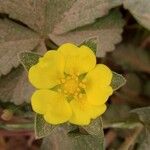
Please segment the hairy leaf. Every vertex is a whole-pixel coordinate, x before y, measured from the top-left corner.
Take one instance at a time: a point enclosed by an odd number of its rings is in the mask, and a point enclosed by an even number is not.
[[[0,12],[3,13],[9,14],[9,17],[19,20],[41,34],[45,34],[52,31],[53,29],[54,33],[63,33],[84,25],[87,24],[94,22],[96,18],[101,17],[107,14],[110,9],[119,5],[120,5],[122,0],[89,0],[57,0],[53,1],[49,0],[35,0],[37,1],[31,0],[22,1],[18,0],[7,0],[3,1],[1,0],[0,3]]]
[[[23,67],[19,66],[18,68],[13,70],[7,75],[0,78],[0,100],[4,102],[7,101],[12,102],[17,105],[19,105],[23,103],[24,102],[30,102],[31,97],[34,90],[35,90],[31,84],[30,84],[28,80],[28,76],[26,72],[24,71]],[[19,54],[20,58],[28,68],[25,69],[27,69],[37,62],[40,55],[38,55],[41,54],[43,54],[43,51],[45,54],[45,50],[43,50],[43,43],[41,43],[35,50],[40,54],[38,54],[28,52],[24,52]],[[30,57],[26,57],[29,55],[30,55]],[[33,57],[34,56],[36,57]],[[33,59],[30,59],[31,58]],[[36,58],[38,59],[35,59]]]
[[[51,134],[51,133],[56,126],[49,124],[46,122],[45,121],[43,117],[43,115],[36,114],[35,116],[35,120],[34,124],[35,128],[34,126],[35,134],[36,138],[42,138]]]
[[[144,85],[144,91],[143,89],[144,94],[150,98],[150,91],[149,93],[150,89],[150,80],[148,80]]]
[[[53,34],[49,34],[50,39],[51,39],[56,42],[56,44],[60,45],[63,43],[69,42],[78,44],[79,45],[88,39],[95,38],[97,38],[97,51],[96,55],[99,57],[104,57],[107,51],[108,52],[114,50],[115,47],[114,46],[115,44],[121,41],[121,37],[122,29],[124,22],[121,18],[121,16],[119,12],[117,11],[113,11],[107,16],[99,19],[98,18],[96,22],[90,25],[85,26],[77,29],[73,31],[66,34],[60,35]]]
[[[65,0],[57,0],[53,1],[49,0],[35,0],[37,1],[32,0],[28,0],[21,2],[23,1],[17,0],[7,0],[3,1],[0,1],[0,12],[4,13],[9,14],[9,17],[19,20],[30,27],[31,28],[35,30],[42,35],[44,34],[45,36],[46,32],[51,31],[55,23],[59,21],[60,20],[63,13],[66,9],[66,8],[71,7],[70,5],[75,1],[73,0],[69,0],[71,1]]]
[[[96,55],[97,47],[97,38],[90,38],[92,39],[88,39],[81,44],[79,45],[85,45],[88,46]]]
[[[118,104],[111,104],[103,115],[102,118],[105,129],[106,128],[111,126],[114,127],[116,127],[114,126],[120,123],[122,123],[126,121],[129,115],[130,107],[128,105]],[[115,117],[116,116],[118,117]]]
[[[125,77],[126,77],[127,82],[126,82],[125,86],[122,87],[121,92],[122,92],[129,96],[133,96],[133,97],[137,96],[141,93],[142,89],[140,88],[142,88],[142,84],[140,78],[136,75],[138,74],[132,73],[127,73]],[[136,98],[135,101],[137,101]]]
[[[104,137],[103,128],[102,120],[99,116],[97,119],[92,120],[90,124],[86,126],[83,126],[83,127],[87,132],[88,133],[92,135],[100,135],[102,140],[102,144],[104,141],[103,142]]]
[[[19,58],[22,64],[27,71],[34,65],[37,64],[40,57],[41,56],[35,53],[25,52],[24,52],[19,54]]]
[[[137,108],[131,111],[131,113],[133,113],[137,114],[141,122],[143,122],[145,124],[149,124],[150,126],[150,116],[149,118],[150,111],[150,107],[143,107],[141,108]]]
[[[27,78],[27,74],[26,73],[22,67],[18,67],[20,68],[15,69],[12,71],[7,75],[0,78],[0,100],[4,102],[12,102],[17,105],[19,105],[23,103],[24,102],[30,102],[30,99],[34,89],[29,83]]]
[[[20,52],[33,50],[37,45],[39,41],[39,36],[35,33],[27,28],[17,24],[12,21],[0,19],[0,77],[2,74],[4,75],[8,73],[13,67],[17,67],[19,64],[19,62],[17,58],[17,53]]]
[[[144,130],[141,134],[139,139],[138,144],[137,150],[149,150],[150,142],[150,125],[149,127],[144,129]]]
[[[102,1],[94,0],[86,2],[85,0],[77,0],[79,1],[71,0],[72,1],[64,0],[51,1],[47,0],[39,0],[35,1],[29,0],[23,2],[23,6],[21,1],[17,0],[7,0],[5,1],[0,1],[0,12],[3,13],[9,14],[9,16],[22,22],[38,32],[42,36],[40,39],[44,39],[47,34],[52,32],[55,33],[61,33],[69,31],[76,28],[76,27],[91,23],[97,18],[102,16],[107,13],[110,8],[117,6],[121,4],[120,0],[115,1],[110,1],[106,0]],[[0,66],[2,66],[0,70],[0,74],[6,74],[10,71],[13,66],[17,67],[19,63],[16,57],[12,57],[10,62],[9,55],[16,55],[17,52],[25,51],[29,51],[35,48],[39,43],[39,35],[26,28],[11,21],[2,20],[0,23],[2,27],[2,31],[0,30],[1,35],[0,42],[0,51],[1,53]],[[102,50],[102,54],[103,56],[103,51],[107,51],[107,49],[106,45],[109,46],[108,49],[109,50],[114,48],[113,44],[117,43],[120,39],[120,35],[116,34],[121,32],[121,29],[120,29],[113,33],[116,35],[116,39],[109,39],[114,42],[108,44],[104,44],[100,47]],[[105,40],[102,37],[97,39],[101,42]],[[84,2],[83,7],[77,7]],[[59,31],[59,27],[63,28],[62,31]],[[109,31],[102,31],[107,34]],[[76,18],[72,19],[72,14]],[[82,17],[86,15],[90,17]],[[4,64],[8,64],[4,68]],[[122,24],[118,22],[117,24]],[[95,35],[94,30],[93,33]],[[87,21],[84,20],[87,19]]]
[[[111,87],[112,87],[114,91],[118,89],[123,86],[126,82],[126,80],[122,75],[115,72],[113,72],[112,82],[111,83]]]
[[[147,52],[144,50],[136,47],[132,45],[122,45],[118,46],[116,50],[113,54],[113,59],[118,61],[114,61],[119,65],[121,65],[124,69],[125,70],[132,70],[143,71],[149,73],[150,73],[150,58],[148,52]]]
[[[104,150],[103,148],[103,144],[101,142],[101,136],[84,134],[75,133],[71,135],[69,134],[68,136],[68,132],[63,128],[59,128],[61,127],[58,128],[52,132],[52,134],[48,137],[44,138],[43,143],[41,149],[43,150],[56,149],[57,147],[57,150],[67,150],[65,149],[74,150],[93,150],[91,149],[98,150]]]
[[[70,9],[66,11],[62,20],[56,24],[54,30],[53,29],[53,34],[61,34],[82,26],[88,24],[95,22],[95,19],[103,16],[107,14],[108,14],[109,10],[114,7],[118,6],[121,4],[122,0],[89,0],[77,0],[72,6]]]
[[[124,0],[123,3],[124,3],[124,7],[130,11],[130,12],[135,18],[138,22],[146,28],[150,30],[150,1],[148,0]]]

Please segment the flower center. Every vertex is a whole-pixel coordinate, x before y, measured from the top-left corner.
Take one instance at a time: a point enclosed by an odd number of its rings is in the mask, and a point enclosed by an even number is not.
[[[61,86],[60,93],[61,91],[64,95],[65,93],[65,95],[69,101],[73,99],[74,98],[79,99],[83,97],[83,94],[85,94],[85,90],[86,86],[84,82],[80,79],[79,78],[77,75],[66,75],[68,76],[62,79],[61,80]]]
[[[66,80],[66,82],[65,82],[63,87],[65,92],[65,93],[69,93],[72,94],[76,92],[78,87],[78,81],[77,81],[73,79],[68,79],[70,80]]]

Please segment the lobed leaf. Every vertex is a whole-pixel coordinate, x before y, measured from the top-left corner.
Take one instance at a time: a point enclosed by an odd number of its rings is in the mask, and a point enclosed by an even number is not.
[[[104,139],[103,126],[102,120],[99,116],[97,119],[92,120],[90,124],[87,126],[83,126],[83,127],[87,132],[88,133],[91,135],[99,135],[101,137],[102,141],[102,144],[104,142],[103,139]]]
[[[54,128],[58,127],[53,125],[52,125],[48,123],[44,120],[43,115],[36,114],[35,116],[34,125],[35,136],[37,139],[42,138],[51,134],[54,129]]]
[[[83,134],[73,133],[77,135],[71,135],[69,134],[68,136],[68,131],[63,128],[57,128],[51,135],[43,139],[43,142],[41,148],[43,150],[55,149],[57,147],[58,150],[67,150],[65,149],[74,150],[92,150],[90,149],[99,150],[104,150],[103,145],[99,136],[95,135]]]
[[[114,50],[114,45],[120,42],[121,40],[121,34],[123,30],[122,28],[124,24],[124,22],[122,18],[121,19],[121,14],[117,11],[112,11],[108,16],[101,18],[98,19],[92,24],[78,28],[77,29],[72,31],[65,34],[60,35],[52,33],[52,35],[50,32],[49,36],[51,40],[55,41],[56,44],[60,45],[67,42],[75,43],[78,45],[79,45],[88,39],[95,38],[97,39],[97,49],[96,56],[99,57],[104,57],[107,51],[108,52]]]
[[[25,102],[30,102],[30,99],[32,94],[34,90],[34,89],[30,83],[28,81],[26,73],[23,68],[21,66],[16,69],[12,70],[10,73],[5,76],[2,76],[0,79],[0,101],[7,102],[11,102],[15,104],[15,105],[19,105]]]
[[[129,112],[131,109],[128,105],[118,104],[111,104],[103,115],[102,117],[103,123],[105,128],[114,127],[116,127],[114,126],[120,123],[126,122],[128,117],[129,117]],[[118,117],[113,117],[116,116]]]
[[[0,19],[0,77],[1,75],[5,75],[14,67],[18,67],[19,63],[18,59],[17,58],[17,54],[18,52],[29,51],[33,50],[37,45],[39,41],[39,36],[34,32],[27,28],[17,24],[17,23],[14,22],[6,19]]]
[[[117,64],[122,66],[124,70],[128,70],[132,71],[133,70],[137,71],[141,71],[145,72],[150,73],[150,66],[149,68],[150,64],[149,53],[145,50],[137,47],[133,45],[128,45],[122,44],[118,46],[115,52],[115,53],[112,54],[114,60],[118,60],[116,62]]]
[[[7,14],[12,18],[20,21],[27,25],[39,33],[43,35],[53,31],[55,33],[62,33],[67,32],[80,26],[81,26],[94,22],[96,18],[101,17],[107,14],[111,8],[115,7],[120,5],[122,0],[99,0],[87,0],[57,0],[53,1],[49,0],[38,0],[34,1],[30,0],[24,1],[22,6],[22,1],[18,0],[6,0],[4,1],[0,1],[0,12],[3,13]]]
[[[148,0],[124,0],[123,3],[125,8],[129,10],[130,12],[135,18],[138,22],[146,28],[150,30],[150,1]]]
[[[140,135],[140,138],[138,140],[138,145],[137,150],[149,150],[150,142],[150,125],[149,127],[144,129]]]
[[[150,111],[150,107],[140,107],[142,108],[137,108],[132,110],[131,113],[134,113],[138,115],[140,121],[143,122],[143,123],[148,125],[149,124],[150,126],[150,116],[149,118]]]

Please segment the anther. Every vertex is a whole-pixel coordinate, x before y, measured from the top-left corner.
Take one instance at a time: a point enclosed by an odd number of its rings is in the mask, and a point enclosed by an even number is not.
[[[86,79],[84,79],[80,82],[84,84],[86,81]]]
[[[77,92],[73,95],[74,97],[75,98],[77,99],[78,97],[78,93]]]
[[[86,85],[85,84],[81,82],[80,84],[79,82],[79,86],[82,88],[86,88]]]
[[[65,89],[64,92],[66,95],[68,93]]]
[[[79,96],[77,97],[82,98],[83,96],[83,94],[79,94]]]
[[[65,83],[65,79],[61,79],[61,83]]]
[[[76,75],[75,80],[78,81],[78,77]]]
[[[73,77],[69,76],[66,76],[68,77],[65,79],[69,80]]]
[[[59,89],[58,88],[58,92],[61,92],[63,90]]]
[[[77,88],[77,92],[80,92],[80,88]]]

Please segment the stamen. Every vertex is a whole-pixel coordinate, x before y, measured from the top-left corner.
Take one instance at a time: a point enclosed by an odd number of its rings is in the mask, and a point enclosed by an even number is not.
[[[69,101],[73,99],[74,98],[78,100],[82,99],[83,97],[83,90],[86,88],[85,81],[83,80],[79,82],[79,76],[78,78],[77,74],[73,74],[71,75],[67,75],[64,79],[63,77],[60,81],[62,85],[61,84],[61,88],[58,89],[58,92],[63,92],[65,96],[65,97],[69,98]]]
[[[85,77],[81,82],[84,84],[86,81]]]
[[[69,76],[66,76],[68,77],[65,79],[69,80],[73,77]]]
[[[62,92],[62,91],[59,87],[58,92]]]
[[[65,79],[61,79],[61,83],[65,83]]]
[[[80,82],[79,86],[84,89],[86,88],[86,85],[84,83]]]
[[[77,88],[77,92],[80,92],[80,88]]]
[[[64,93],[67,94],[69,92],[65,90],[64,89]]]
[[[73,94],[75,95],[73,96],[78,96],[78,92],[77,92]]]
[[[79,94],[79,96],[78,96],[80,99],[83,98],[83,94]]]

